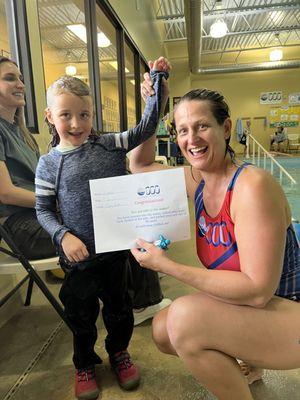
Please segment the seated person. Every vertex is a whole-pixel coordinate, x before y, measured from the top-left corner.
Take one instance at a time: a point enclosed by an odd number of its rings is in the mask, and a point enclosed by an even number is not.
[[[287,142],[288,138],[284,127],[280,126],[281,127],[277,127],[276,131],[271,140],[271,150],[278,151],[286,151],[287,146]]]

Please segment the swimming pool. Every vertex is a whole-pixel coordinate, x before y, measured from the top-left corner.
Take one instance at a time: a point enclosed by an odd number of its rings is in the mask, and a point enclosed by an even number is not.
[[[300,157],[276,157],[275,159],[282,165],[292,177],[296,180],[297,184],[292,186],[289,180],[284,176],[281,184],[286,195],[292,211],[292,217],[296,220],[300,222]],[[274,164],[274,171],[273,175],[279,180],[279,168]],[[267,170],[269,170],[270,161],[271,160],[267,159]],[[261,168],[262,166],[262,159],[261,161]]]

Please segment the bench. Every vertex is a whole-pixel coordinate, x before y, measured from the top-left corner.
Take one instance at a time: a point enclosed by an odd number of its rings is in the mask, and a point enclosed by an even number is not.
[[[289,152],[295,151],[299,151],[300,149],[300,134],[288,134],[288,143],[287,148]]]

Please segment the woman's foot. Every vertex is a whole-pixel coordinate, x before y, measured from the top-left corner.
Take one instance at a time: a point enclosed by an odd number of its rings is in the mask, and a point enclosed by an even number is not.
[[[260,368],[254,367],[242,361],[238,360],[239,365],[243,374],[246,378],[248,382],[249,385],[255,382],[262,379],[264,370]]]

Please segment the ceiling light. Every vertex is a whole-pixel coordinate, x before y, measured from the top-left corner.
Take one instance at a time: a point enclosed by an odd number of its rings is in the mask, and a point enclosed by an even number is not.
[[[83,24],[77,24],[73,25],[67,25],[67,28],[70,30],[79,38],[85,43],[87,43],[87,39],[86,28]],[[103,32],[99,32],[97,35],[97,41],[98,47],[106,47],[110,46],[111,42]]]
[[[79,38],[84,42],[87,43],[87,39],[86,30],[85,26],[82,24],[76,24],[74,25],[67,25],[67,28],[72,32]]]
[[[77,70],[76,66],[72,65],[67,65],[65,69],[66,76],[67,75],[72,76],[76,75],[77,71]]]
[[[228,32],[228,28],[226,23],[222,20],[218,20],[212,24],[210,28],[210,36],[214,38],[220,38],[225,36]]]
[[[135,85],[135,80],[133,79],[134,80],[130,80],[130,83],[133,85]]]
[[[270,61],[280,61],[283,57],[283,51],[280,49],[273,49],[270,53],[269,55]]]
[[[109,64],[116,70],[118,70],[118,62],[116,61],[110,61]],[[128,73],[130,72],[125,66],[125,72]]]
[[[97,35],[97,39],[98,47],[106,47],[110,46],[111,42],[110,41],[107,37],[103,32],[99,32]]]

